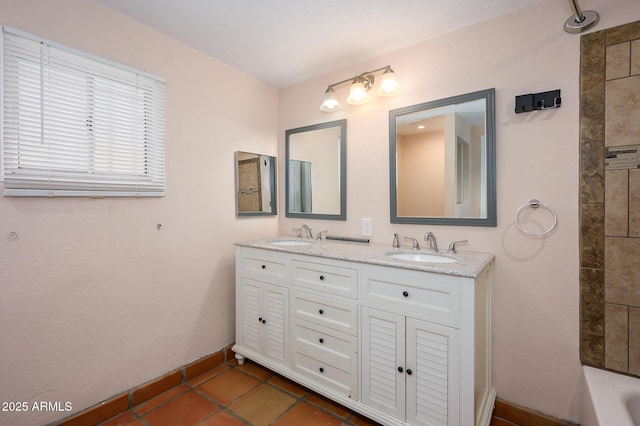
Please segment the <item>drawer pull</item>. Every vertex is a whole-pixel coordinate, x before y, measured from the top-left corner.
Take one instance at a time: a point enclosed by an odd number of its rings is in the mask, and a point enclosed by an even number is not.
[[[258,318],[259,322],[260,322],[264,324],[266,323],[266,320],[261,317]]]
[[[405,297],[408,297],[409,295],[410,294],[406,291],[403,291],[402,295]]]
[[[407,369],[406,372],[407,375],[411,375],[412,374],[412,370],[411,369]]]
[[[402,373],[404,371],[402,367],[400,367],[402,366],[398,367],[398,372]]]
[[[324,343],[324,339],[323,338],[319,338],[319,343],[322,343],[320,344]]]
[[[321,309],[318,311],[320,315],[323,315],[324,311]]]
[[[264,265],[261,265],[261,267],[262,269],[266,269],[266,265],[262,264]]]
[[[322,281],[326,278],[322,275],[320,275],[319,279]]]
[[[324,372],[324,368],[322,367],[320,367],[319,370],[320,373],[323,373]]]

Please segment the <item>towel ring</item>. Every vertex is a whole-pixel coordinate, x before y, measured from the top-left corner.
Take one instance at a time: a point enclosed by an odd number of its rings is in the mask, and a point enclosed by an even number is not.
[[[532,199],[526,204],[520,207],[517,211],[515,215],[515,223],[517,228],[524,233],[528,235],[535,236],[543,236],[552,232],[555,228],[557,224],[557,214],[553,208],[546,204],[541,202],[536,199]],[[552,225],[547,230],[540,233],[536,233],[530,232],[524,229],[519,222],[519,216],[522,210],[529,207],[535,209],[541,206],[547,208],[553,215],[554,220]]]

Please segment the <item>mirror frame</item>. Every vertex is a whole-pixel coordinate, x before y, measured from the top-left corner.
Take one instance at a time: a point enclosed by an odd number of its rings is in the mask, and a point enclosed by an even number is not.
[[[277,215],[277,188],[276,181],[277,165],[276,167],[277,157],[264,154],[259,154],[246,151],[237,151],[234,153],[235,165],[235,187],[236,209],[236,214],[238,217],[249,216],[273,216]],[[240,183],[239,172],[239,153],[241,152],[258,156],[267,156],[271,158],[270,176],[269,176],[271,188],[271,195],[270,200],[272,208],[270,212],[260,211],[240,211],[239,206],[238,192]]]
[[[390,215],[391,223],[410,224],[448,225],[467,226],[482,226],[493,227],[497,226],[496,185],[496,151],[495,128],[495,88],[479,91],[414,105],[389,111],[389,153],[390,175]],[[428,217],[397,216],[397,178],[396,139],[396,117],[414,112],[477,100],[484,99],[486,115],[485,124],[487,175],[487,218],[480,218]]]
[[[347,192],[346,185],[346,177],[347,151],[346,147],[347,139],[347,119],[343,119],[291,129],[285,131],[285,217],[295,218],[337,220],[346,221]],[[317,130],[330,128],[333,127],[340,127],[340,163],[339,167],[340,181],[340,212],[337,214],[313,213],[291,212],[289,202],[289,183],[290,141],[290,137],[295,134]]]

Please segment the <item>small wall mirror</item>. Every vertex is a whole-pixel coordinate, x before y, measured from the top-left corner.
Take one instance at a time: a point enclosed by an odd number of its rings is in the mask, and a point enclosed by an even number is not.
[[[277,215],[276,189],[276,158],[271,156],[239,151],[235,153],[236,173],[236,210],[238,216],[246,216]]]
[[[285,131],[286,143],[286,172],[285,176],[286,198],[286,217],[314,219],[346,220],[346,120],[338,120],[289,130]]]
[[[484,226],[496,226],[495,127],[495,88],[397,109],[390,111],[390,183],[391,223]]]

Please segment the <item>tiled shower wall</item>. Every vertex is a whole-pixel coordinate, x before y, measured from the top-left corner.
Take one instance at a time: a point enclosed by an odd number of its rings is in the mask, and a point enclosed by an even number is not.
[[[580,344],[581,360],[585,364],[640,376],[640,21],[585,35],[581,38],[580,91],[580,131],[581,157],[580,186]]]

